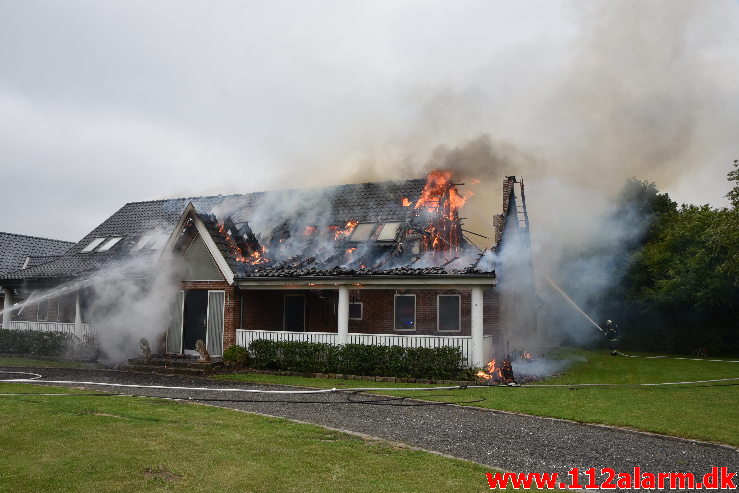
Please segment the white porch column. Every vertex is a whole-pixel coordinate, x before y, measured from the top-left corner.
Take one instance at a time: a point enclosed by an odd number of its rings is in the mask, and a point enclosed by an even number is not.
[[[12,315],[10,309],[13,303],[12,296],[12,289],[3,286],[4,296],[4,303],[3,308],[4,312],[2,318],[2,327],[5,329],[10,329],[11,327]]]
[[[337,317],[338,319],[337,338],[337,342],[340,346],[348,343],[349,313],[349,290],[347,286],[339,286]]]
[[[78,290],[76,294],[75,305],[74,332],[76,336],[82,338],[83,331],[81,314],[80,303],[80,296]]]
[[[483,341],[483,292],[481,287],[476,286],[471,289],[471,352],[472,360],[470,363],[472,367],[482,367],[484,363],[483,358],[484,354]]]

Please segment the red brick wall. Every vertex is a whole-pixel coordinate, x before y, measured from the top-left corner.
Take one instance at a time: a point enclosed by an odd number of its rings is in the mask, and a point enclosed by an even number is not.
[[[364,290],[350,290],[349,297],[350,302],[361,302],[363,306],[362,320],[349,320],[349,331],[357,333],[440,334],[437,330],[437,294],[459,294],[461,305],[461,330],[457,332],[441,332],[450,335],[470,335],[471,319],[471,298],[469,290]],[[338,292],[329,290],[315,291],[282,291],[244,290],[239,293],[243,300],[243,330],[283,330],[284,295],[304,295],[306,300],[306,331],[336,332],[337,328],[336,306],[338,299]],[[396,294],[416,294],[416,331],[394,331],[394,295]],[[498,304],[497,295],[491,288],[483,291],[483,310],[485,334],[493,334],[498,323],[497,308]]]
[[[224,307],[224,322],[223,345],[223,350],[236,343],[236,330],[239,326],[240,316],[240,299],[235,287],[230,285],[224,281],[183,281],[180,287],[184,290],[222,290],[225,292]]]

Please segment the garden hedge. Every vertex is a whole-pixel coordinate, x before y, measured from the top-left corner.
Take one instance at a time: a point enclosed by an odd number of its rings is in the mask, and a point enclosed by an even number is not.
[[[49,332],[33,330],[18,330],[0,329],[0,353],[13,354],[20,354],[34,356],[51,356],[55,357],[62,356],[69,350],[76,340],[76,337],[72,334],[61,332]]]
[[[255,369],[290,371],[310,373],[329,373],[368,376],[383,376],[413,378],[446,379],[460,378],[464,376],[463,356],[459,348],[448,346],[433,348],[348,344],[340,346],[322,343],[290,341],[275,341],[260,339],[252,342],[249,347],[252,365]]]

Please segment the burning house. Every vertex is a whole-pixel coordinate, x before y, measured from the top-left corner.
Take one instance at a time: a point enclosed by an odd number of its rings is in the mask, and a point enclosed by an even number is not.
[[[213,356],[234,344],[246,346],[257,339],[416,346],[458,346],[471,366],[484,366],[504,339],[493,251],[479,249],[466,236],[459,213],[466,199],[448,171],[434,171],[427,178],[397,182],[356,184],[326,188],[161,200],[127,204],[60,257],[45,264],[0,275],[0,285],[19,294],[18,300],[6,299],[5,308],[20,300],[32,301],[3,314],[10,327],[67,331],[82,335],[125,330],[122,323],[108,323],[113,308],[131,325],[140,310],[136,303],[158,306],[159,315],[146,321],[160,338],[151,344],[168,353],[193,353],[197,341],[202,339]],[[118,293],[110,287],[123,282],[134,283],[134,291],[146,292],[131,306],[115,306]],[[34,297],[47,301],[47,320],[41,320]],[[503,226],[513,219],[517,212],[504,209]],[[503,203],[514,204],[512,187]],[[497,242],[509,233],[505,225]]]

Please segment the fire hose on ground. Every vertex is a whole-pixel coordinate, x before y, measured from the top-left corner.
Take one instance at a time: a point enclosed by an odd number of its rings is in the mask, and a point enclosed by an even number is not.
[[[739,377],[688,381],[640,383],[588,383],[566,384],[508,384],[486,385],[467,385],[424,387],[373,387],[285,390],[253,389],[214,387],[197,387],[135,384],[69,380],[42,380],[43,376],[37,373],[13,371],[0,371],[0,374],[27,375],[27,378],[0,379],[0,383],[19,383],[108,387],[114,388],[145,389],[195,392],[214,392],[275,395],[283,396],[292,395],[329,394],[346,394],[347,401],[310,401],[302,400],[292,401],[283,399],[277,400],[256,400],[227,398],[185,397],[141,396],[119,393],[0,393],[0,397],[15,396],[106,396],[111,397],[122,396],[149,397],[179,401],[248,402],[291,402],[303,404],[335,404],[339,403],[380,405],[413,406],[468,404],[485,401],[484,398],[465,401],[443,402],[409,402],[407,397],[386,397],[357,400],[351,398],[368,391],[407,391],[411,392],[451,390],[517,388],[573,388],[584,387],[589,388],[606,387],[610,388],[647,387],[686,385],[718,386],[727,382],[739,382]],[[739,383],[731,383],[730,385],[739,385]]]

